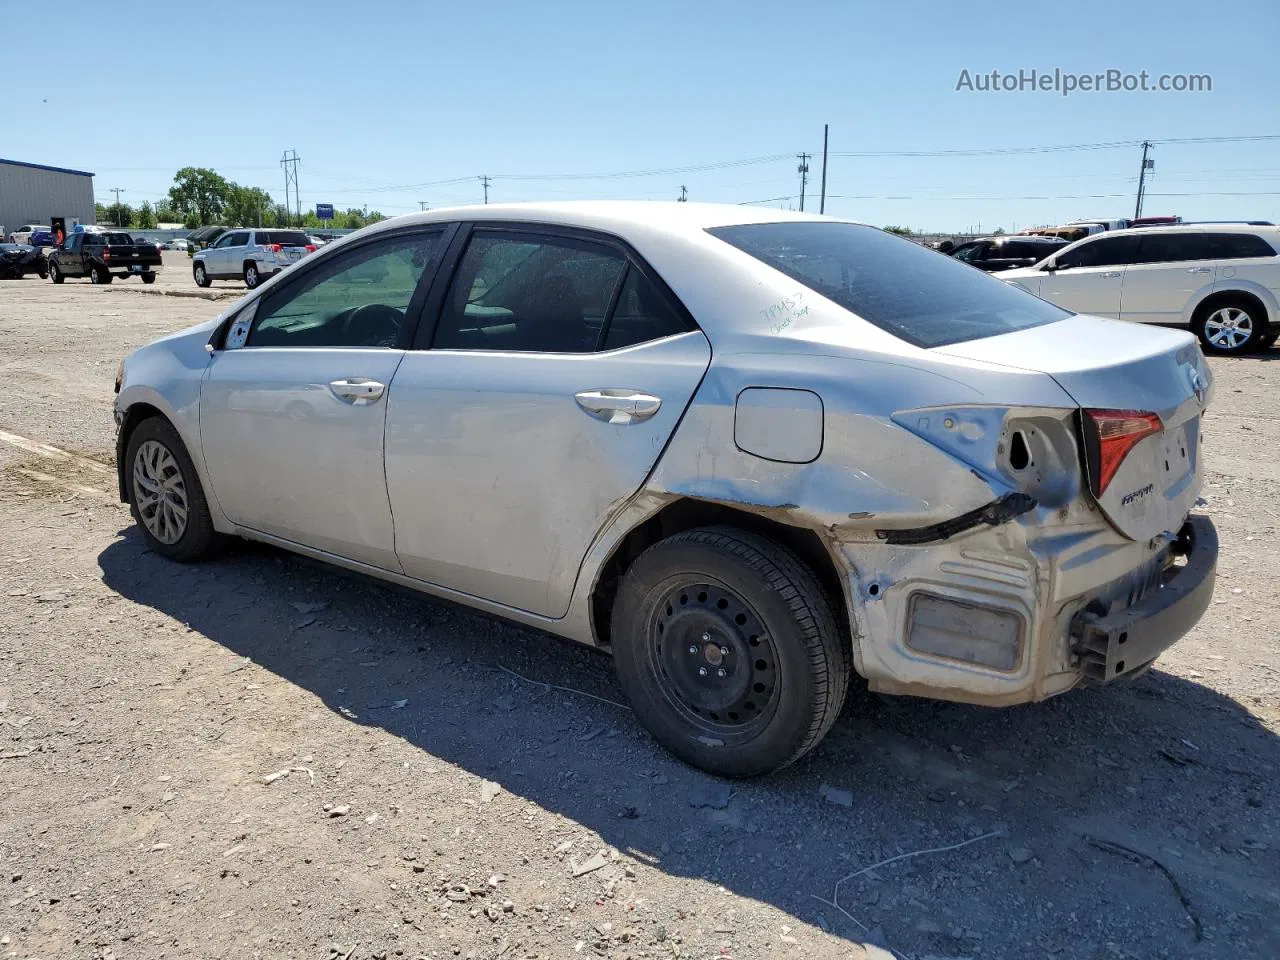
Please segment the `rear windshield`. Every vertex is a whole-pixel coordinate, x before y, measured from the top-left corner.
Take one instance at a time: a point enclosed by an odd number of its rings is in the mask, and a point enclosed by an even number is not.
[[[310,244],[309,238],[303,233],[295,231],[279,230],[271,231],[257,231],[256,236],[256,242],[261,245],[278,244],[282,246],[297,246],[304,247]]]
[[[948,256],[869,226],[835,222],[757,224],[712,228],[708,232],[828,298],[867,321],[919,347],[928,348],[998,335],[1058,321],[1072,314]]]
[[[109,245],[132,245],[135,241],[128,233],[106,233],[103,236],[103,241]]]

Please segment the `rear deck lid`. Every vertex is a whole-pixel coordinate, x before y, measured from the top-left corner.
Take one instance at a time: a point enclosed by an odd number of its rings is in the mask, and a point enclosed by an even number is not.
[[[1211,392],[1211,376],[1196,341],[1189,333],[1079,315],[1045,326],[937,348],[935,353],[1047,373],[1085,410],[1157,414],[1163,428],[1136,443],[1099,493],[1096,461],[1086,467],[1099,506],[1117,529],[1133,539],[1147,539],[1167,532],[1176,533],[1200,493],[1199,459],[1200,419]]]

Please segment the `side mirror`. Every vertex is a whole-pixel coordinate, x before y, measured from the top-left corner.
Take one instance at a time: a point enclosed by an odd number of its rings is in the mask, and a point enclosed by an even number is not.
[[[1052,273],[1060,269],[1055,259],[1050,259],[1044,264],[1043,270]]]

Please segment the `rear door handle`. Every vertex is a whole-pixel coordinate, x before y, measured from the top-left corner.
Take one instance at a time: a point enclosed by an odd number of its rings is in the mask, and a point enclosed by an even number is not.
[[[1204,267],[1193,267],[1188,269],[1188,273],[1203,274],[1208,274],[1213,272],[1212,268]]]
[[[330,389],[336,397],[344,402],[354,405],[366,405],[374,403],[382,397],[385,391],[385,384],[366,378],[349,378],[332,381],[329,385]]]
[[[659,398],[641,392],[624,389],[600,389],[577,392],[575,399],[580,408],[589,415],[604,422],[618,424],[629,424],[647,420],[657,413],[661,405]]]
[[[1100,277],[1108,279],[1112,279],[1121,278],[1124,274],[1121,272],[1104,272],[1100,274]]]

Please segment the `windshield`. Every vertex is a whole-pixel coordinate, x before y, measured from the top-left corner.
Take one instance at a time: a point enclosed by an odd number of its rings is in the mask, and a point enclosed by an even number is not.
[[[927,348],[988,337],[1055,322],[1072,314],[954,259],[869,226],[837,222],[800,222],[759,224],[712,228],[708,232],[826,297],[869,322],[916,346]]]

